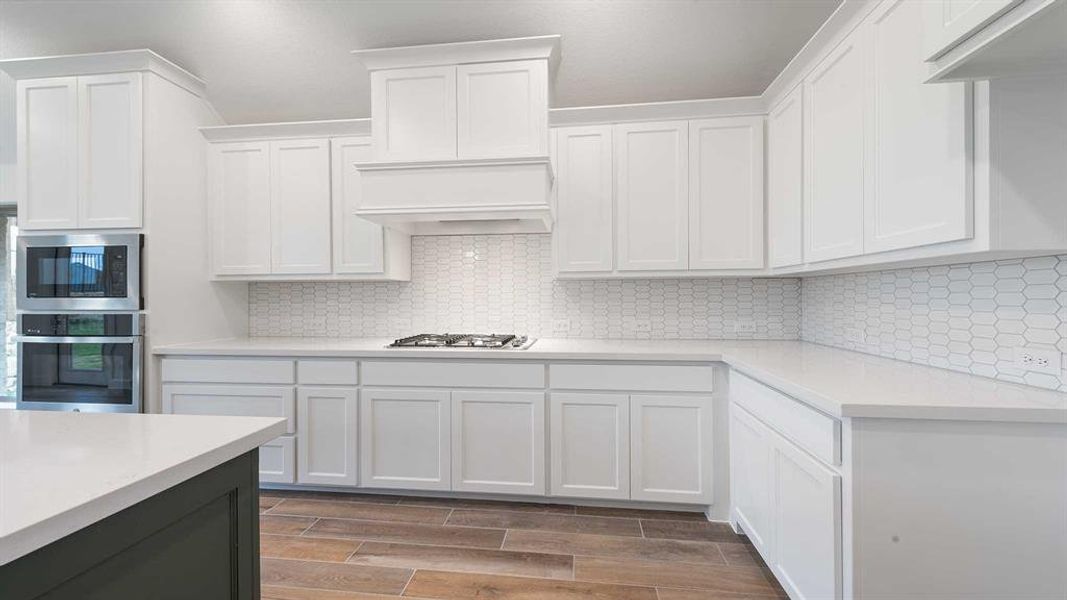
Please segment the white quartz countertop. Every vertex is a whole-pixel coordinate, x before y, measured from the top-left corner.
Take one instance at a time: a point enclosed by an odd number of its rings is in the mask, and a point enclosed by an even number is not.
[[[837,417],[903,418],[1067,423],[1067,393],[1058,392],[798,341],[739,341],[539,339],[528,350],[386,348],[387,338],[241,338],[153,348],[154,354],[174,356],[231,356],[326,357],[515,360],[654,361],[724,362],[735,370],[775,388],[827,414]]]
[[[285,420],[280,418],[87,413],[7,410],[0,411],[0,566],[14,560],[249,451],[285,432]]]

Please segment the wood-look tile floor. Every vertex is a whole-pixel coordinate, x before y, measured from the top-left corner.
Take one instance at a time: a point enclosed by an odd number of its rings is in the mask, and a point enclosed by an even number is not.
[[[331,493],[263,491],[260,499],[262,597],[266,600],[383,600],[400,597],[433,600],[777,600],[786,597],[748,541],[720,523],[708,523],[700,513],[581,507],[542,504]]]

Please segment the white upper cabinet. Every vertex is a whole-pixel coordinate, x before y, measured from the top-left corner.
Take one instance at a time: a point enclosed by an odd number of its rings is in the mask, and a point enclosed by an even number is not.
[[[270,158],[271,269],[273,273],[329,273],[331,269],[329,144],[327,140],[313,140],[271,141]]]
[[[541,60],[459,65],[456,70],[456,87],[458,102],[458,158],[487,158],[503,156],[543,156],[548,154],[548,130],[547,126],[548,88],[547,62]]]
[[[708,119],[689,122],[689,240],[689,269],[763,268],[764,264],[764,119],[760,116]]]
[[[613,267],[614,246],[613,231],[613,184],[612,129],[610,125],[597,126],[556,128],[556,165],[557,223],[554,235],[557,270],[561,272],[610,272]]]
[[[456,66],[434,66],[373,71],[371,75],[372,130],[375,161],[402,161],[452,159],[457,157]]]
[[[142,221],[142,191],[143,187],[142,166],[142,77],[140,73],[120,73],[114,74],[78,77],[80,163],[81,185],[79,208],[79,226],[83,228],[140,228]]]
[[[361,189],[360,174],[353,164],[371,161],[372,155],[370,137],[347,137],[331,139],[333,202],[334,209],[333,222],[333,265],[336,273],[380,273],[384,271],[384,238],[382,226],[365,220],[354,214],[359,204]]]
[[[804,133],[806,149],[806,187],[804,197],[805,240],[804,256],[806,261],[814,262],[863,254],[863,208],[867,120],[865,106],[865,74],[866,68],[864,31],[862,27],[843,41],[815,67],[805,80],[804,107],[806,118]]]
[[[209,202],[213,209],[213,260],[215,273],[221,275],[265,274],[271,271],[270,153],[269,142],[241,142],[237,143],[211,144],[208,167]]]
[[[16,85],[19,227],[24,230],[65,229],[138,228],[142,223],[142,85],[140,72],[118,74],[19,80]]]
[[[688,122],[683,121],[625,124],[615,125],[614,137],[617,213],[616,222],[618,271],[683,270],[688,269],[689,255],[688,224]]]
[[[1023,0],[927,0],[915,4],[920,5],[923,13],[924,27],[921,33],[922,44],[920,60],[934,60],[973,34],[1007,10],[1020,3]]]
[[[972,234],[972,220],[969,83],[931,85],[922,83],[926,70],[921,51],[915,41],[922,33],[922,4],[906,0],[886,0],[867,21],[871,61],[868,73],[870,88],[867,163],[869,169],[864,211],[865,229],[864,248],[867,253],[914,247],[969,238]]]
[[[17,93],[17,115],[18,211],[19,229],[77,228],[78,176],[78,110],[77,77],[19,80],[16,85]]]
[[[804,165],[803,124],[803,87],[798,85],[770,111],[768,117],[767,212],[768,262],[770,267],[794,266],[803,263],[803,173]]]

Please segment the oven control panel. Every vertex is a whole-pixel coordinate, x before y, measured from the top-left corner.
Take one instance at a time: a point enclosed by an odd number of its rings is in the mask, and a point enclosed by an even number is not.
[[[89,313],[29,314],[25,313],[20,315],[20,333],[25,336],[53,337],[92,336],[96,337],[105,336],[125,337],[142,335],[140,315],[128,313]]]

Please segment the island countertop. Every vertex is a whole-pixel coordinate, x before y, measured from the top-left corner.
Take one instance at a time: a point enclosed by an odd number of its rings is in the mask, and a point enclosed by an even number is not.
[[[89,413],[1,410],[0,415],[0,566],[8,563],[251,450],[285,432],[284,419],[260,417],[216,417],[169,415]]]
[[[834,417],[931,419],[1067,423],[1067,393],[1002,381],[800,341],[669,340],[616,340],[540,338],[527,350],[411,348],[388,348],[386,338],[302,338],[252,337],[155,347],[152,352],[157,356],[208,357],[212,356],[269,357],[342,357],[364,359],[450,359],[557,361],[626,361],[719,362]]]

